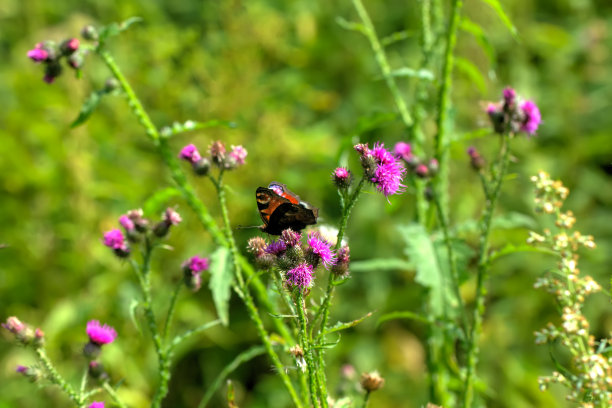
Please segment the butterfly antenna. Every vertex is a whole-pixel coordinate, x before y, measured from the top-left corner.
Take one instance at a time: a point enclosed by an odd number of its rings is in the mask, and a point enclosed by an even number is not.
[[[233,228],[236,229],[245,229],[260,228],[259,224],[258,226],[245,226],[239,225]]]

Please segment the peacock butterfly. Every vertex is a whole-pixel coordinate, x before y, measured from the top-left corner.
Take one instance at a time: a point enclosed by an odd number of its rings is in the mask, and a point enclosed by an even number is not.
[[[318,209],[311,206],[307,203],[302,201],[283,184],[277,182],[273,182],[269,184],[268,188],[262,187],[257,188],[256,193],[256,198],[258,209],[264,225],[260,227],[264,232],[273,235],[280,235],[282,231],[289,228],[295,231],[299,231],[303,229],[308,225],[316,224],[318,215]]]

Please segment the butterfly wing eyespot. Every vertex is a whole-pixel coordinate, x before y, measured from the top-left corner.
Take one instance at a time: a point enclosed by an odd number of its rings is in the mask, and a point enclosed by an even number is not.
[[[299,231],[303,229],[308,225],[316,224],[318,213],[318,209],[310,206],[306,203],[300,200],[298,196],[289,191],[285,185],[277,182],[271,182],[268,188],[260,187],[256,190],[256,198],[259,212],[264,225],[260,228],[265,232],[272,235],[280,235],[284,229],[290,228],[295,231]]]

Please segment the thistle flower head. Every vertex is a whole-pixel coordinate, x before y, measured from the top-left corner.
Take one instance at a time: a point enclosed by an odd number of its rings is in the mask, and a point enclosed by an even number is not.
[[[313,267],[306,263],[301,263],[293,269],[288,270],[285,274],[285,281],[288,286],[292,288],[298,287],[302,289],[306,289],[310,287],[312,282],[313,274]]]
[[[87,323],[86,332],[91,342],[97,345],[109,344],[113,342],[117,336],[117,334],[114,328],[105,324],[101,325],[99,321],[95,320],[92,320]]]
[[[194,144],[189,144],[185,146],[184,146],[180,152],[178,157],[189,162],[192,164],[194,164],[201,159],[201,156],[197,148]]]
[[[538,106],[532,101],[528,100],[521,103],[520,108],[525,118],[522,124],[521,130],[525,132],[530,136],[535,134],[541,122],[541,116]]]
[[[308,239],[309,253],[313,255],[316,259],[313,263],[312,261],[313,267],[317,265],[319,260],[321,261],[326,269],[328,269],[336,263],[336,256],[331,249],[331,245],[325,240],[321,236],[318,232],[312,232],[308,234]]]
[[[243,165],[245,164],[245,160],[247,156],[248,152],[247,151],[243,146],[239,145],[237,146],[231,146],[232,148],[229,155],[235,162],[237,166]]]

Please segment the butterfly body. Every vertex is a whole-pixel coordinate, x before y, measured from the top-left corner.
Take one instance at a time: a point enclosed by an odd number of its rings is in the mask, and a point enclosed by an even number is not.
[[[273,182],[267,188],[263,187],[256,188],[256,198],[259,212],[264,225],[260,227],[264,232],[273,235],[280,235],[282,231],[289,228],[295,231],[299,231],[303,229],[308,225],[316,224],[318,215],[318,209],[310,206],[308,203],[301,201],[299,197],[290,191],[284,184]]]

